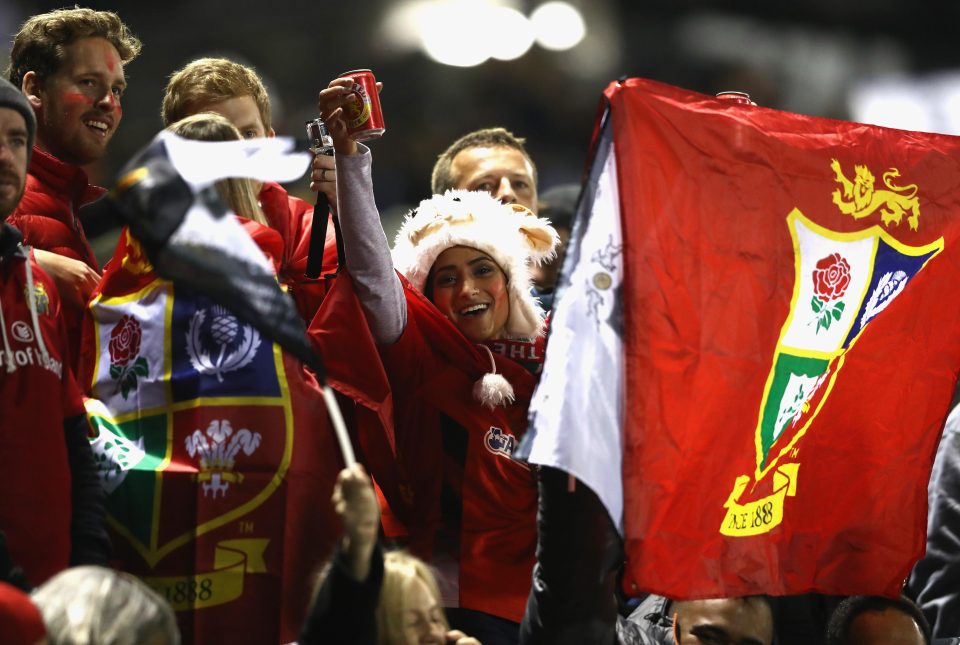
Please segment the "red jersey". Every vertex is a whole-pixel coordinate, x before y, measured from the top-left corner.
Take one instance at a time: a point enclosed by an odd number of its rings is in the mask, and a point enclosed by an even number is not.
[[[527,408],[537,379],[527,369],[506,357],[495,353],[497,370],[513,385],[516,401],[510,406],[489,410],[472,397],[473,384],[492,368],[487,352],[467,340],[424,296],[403,280],[407,306],[407,325],[399,341],[377,352],[368,333],[357,333],[365,324],[348,276],[341,275],[320,312],[327,331],[311,330],[327,363],[332,385],[375,413],[365,417],[358,414],[358,432],[365,459],[388,507],[384,513],[384,527],[390,537],[403,537],[416,554],[427,559],[455,560],[455,567],[439,565],[448,576],[452,570],[457,576],[456,605],[519,622],[523,615],[535,560],[538,491],[534,472],[509,457],[525,431]],[[495,352],[511,350],[536,364],[543,360],[542,342],[492,341],[487,345]],[[351,361],[344,353],[343,345],[350,346]],[[383,453],[393,447],[392,461]],[[382,409],[392,401],[391,415]]]

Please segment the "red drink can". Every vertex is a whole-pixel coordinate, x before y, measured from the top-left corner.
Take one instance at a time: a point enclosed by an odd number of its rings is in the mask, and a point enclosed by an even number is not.
[[[350,88],[352,95],[352,100],[345,109],[345,118],[349,135],[356,141],[364,141],[380,137],[385,133],[385,126],[376,85],[376,80],[372,72],[368,69],[348,71],[340,75],[341,78],[349,78],[354,82]]]

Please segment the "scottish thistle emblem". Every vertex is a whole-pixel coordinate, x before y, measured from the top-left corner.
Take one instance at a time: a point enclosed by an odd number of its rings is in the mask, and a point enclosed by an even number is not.
[[[233,314],[223,307],[213,306],[208,310],[200,309],[195,312],[190,322],[186,337],[186,347],[193,369],[202,374],[216,376],[217,380],[222,383],[224,374],[245,367],[254,359],[262,341],[259,333],[250,326],[241,324]]]
[[[123,315],[111,332],[109,342],[110,366],[109,370],[110,376],[117,384],[119,391],[125,400],[128,396],[129,392],[137,387],[138,379],[147,376],[149,372],[149,366],[147,360],[139,355],[141,345],[142,331],[140,322],[130,315]]]
[[[845,307],[841,299],[849,286],[851,278],[849,262],[838,253],[833,253],[818,261],[812,275],[814,288],[814,295],[811,301],[811,307],[816,316],[817,325],[816,332],[829,329],[832,323],[839,320]]]
[[[230,483],[241,483],[244,475],[234,470],[235,459],[241,451],[249,457],[261,444],[261,434],[252,432],[245,428],[238,430],[235,435],[229,420],[212,420],[205,433],[198,429],[186,437],[185,444],[186,450],[191,457],[199,457],[200,472],[198,478],[202,485],[205,497],[212,492],[212,497],[216,498],[218,494],[225,496],[229,489]]]

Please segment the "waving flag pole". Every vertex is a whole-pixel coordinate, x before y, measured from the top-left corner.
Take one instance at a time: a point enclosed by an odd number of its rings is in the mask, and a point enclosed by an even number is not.
[[[264,181],[289,181],[300,178],[310,164],[311,154],[295,150],[294,139],[278,138],[222,142],[189,141],[164,130],[127,164],[111,194],[112,203],[144,248],[158,275],[175,283],[182,284],[225,307],[308,366],[322,385],[326,406],[334,426],[345,464],[350,466],[357,462],[336,398],[326,382],[325,366],[306,338],[305,328],[292,300],[280,288],[264,255],[220,200],[213,183],[227,177],[248,177]]]

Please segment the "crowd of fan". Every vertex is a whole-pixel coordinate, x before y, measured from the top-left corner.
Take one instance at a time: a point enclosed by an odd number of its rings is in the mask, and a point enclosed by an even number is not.
[[[372,154],[348,134],[351,81],[338,77],[319,93],[318,108],[332,135],[336,155],[315,157],[311,188],[326,195],[338,220],[325,234],[324,274],[337,273],[337,258],[348,268],[335,280],[305,278],[314,209],[273,183],[231,178],[217,183],[219,194],[270,258],[320,354],[361,345],[359,329],[368,330],[373,355],[330,368],[332,380],[353,385],[376,363],[389,387],[395,457],[380,459],[371,438],[382,430],[383,418],[363,414],[364,384],[340,390],[366,467],[337,468],[285,512],[340,518],[324,527],[334,551],[317,543],[296,543],[316,570],[299,573],[316,581],[273,642],[299,637],[301,643],[443,643],[500,645],[545,643],[918,644],[958,642],[949,580],[940,598],[923,595],[923,611],[906,596],[739,598],[675,601],[655,596],[625,597],[617,581],[624,559],[616,530],[594,494],[564,473],[517,464],[508,455],[525,428],[526,410],[542,361],[547,316],[579,188],[567,185],[538,195],[536,167],[520,139],[500,127],[473,132],[453,143],[438,159],[430,187],[433,194],[407,216],[391,252],[373,199]],[[142,45],[114,13],[73,8],[31,17],[15,37],[7,77],[0,85],[0,260],[0,323],[4,342],[0,392],[6,411],[0,425],[0,482],[6,492],[0,500],[0,640],[5,643],[172,644],[197,640],[161,594],[122,568],[109,543],[123,538],[106,527],[101,467],[90,449],[83,394],[97,394],[88,377],[98,348],[84,332],[88,301],[102,281],[100,268],[83,231],[79,209],[105,192],[89,184],[82,167],[102,158],[120,122],[125,66],[137,57]],[[184,138],[222,141],[273,136],[269,100],[256,71],[227,59],[204,58],[172,73],[162,105],[163,125]],[[275,232],[283,239],[275,246],[259,242]],[[913,580],[913,590],[927,590],[923,580]],[[357,304],[351,318],[343,303]]]

